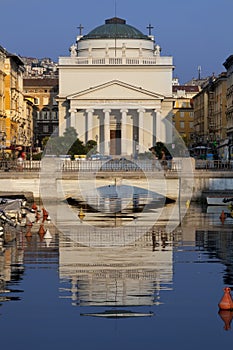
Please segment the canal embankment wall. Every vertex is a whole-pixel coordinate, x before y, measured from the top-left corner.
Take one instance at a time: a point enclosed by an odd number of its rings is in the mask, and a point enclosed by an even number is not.
[[[48,190],[49,195],[51,199],[73,197],[79,197],[83,195],[86,189],[97,188],[103,186],[124,184],[152,190],[165,195],[170,198],[175,199],[185,192],[192,192],[192,201],[199,201],[204,199],[206,193],[211,192],[212,194],[222,192],[233,193],[233,171],[213,171],[200,170],[191,172],[193,174],[183,172],[180,174],[176,172],[150,172],[146,173],[136,172],[99,172],[98,174],[82,173],[81,175],[78,173],[52,173],[41,176],[40,172],[0,172],[0,193],[26,193],[30,198],[30,192],[35,198],[40,198],[42,193]]]

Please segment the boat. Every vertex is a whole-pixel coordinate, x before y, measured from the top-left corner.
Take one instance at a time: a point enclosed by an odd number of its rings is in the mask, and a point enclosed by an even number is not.
[[[228,196],[220,195],[210,195],[206,197],[206,200],[208,205],[223,206],[231,206],[233,202],[233,200],[232,196],[226,197]]]
[[[22,207],[23,203],[21,199],[15,199],[1,198],[0,201],[0,210],[4,212],[6,216],[8,216],[12,218],[16,218],[18,215]]]
[[[107,311],[96,313],[83,313],[79,315],[84,316],[98,317],[113,318],[121,318],[138,317],[150,317],[154,316],[154,313],[152,312],[146,313],[136,312],[125,310],[105,310]]]

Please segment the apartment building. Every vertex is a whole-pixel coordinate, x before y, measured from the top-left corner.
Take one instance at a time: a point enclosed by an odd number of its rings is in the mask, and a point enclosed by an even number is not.
[[[194,136],[197,144],[214,144],[214,146],[218,146],[225,142],[226,136],[226,127],[227,129],[226,120],[226,73],[224,72],[217,77],[211,77],[208,82],[204,85],[199,93],[193,97],[194,115]]]
[[[56,98],[58,94],[58,78],[25,78],[23,81],[23,86],[24,96],[34,104],[33,115],[33,132],[34,136],[33,143],[36,147],[42,147],[42,143],[44,138],[52,135],[53,134],[57,135],[58,123],[58,107],[57,103]]]
[[[231,144],[233,144],[233,55],[230,55],[223,64],[227,71],[227,82],[226,101],[226,111],[227,129],[227,136]]]
[[[187,147],[190,147],[194,141],[194,128],[193,124],[194,120],[193,101],[193,97],[200,91],[200,87],[197,85],[173,85],[173,96],[174,100],[173,115],[173,125],[175,129],[183,139]]]

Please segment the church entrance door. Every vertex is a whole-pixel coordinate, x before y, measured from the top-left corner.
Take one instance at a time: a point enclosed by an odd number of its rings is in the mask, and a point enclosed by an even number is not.
[[[121,130],[117,129],[118,130],[110,130],[110,154],[113,155],[120,155],[121,153]]]

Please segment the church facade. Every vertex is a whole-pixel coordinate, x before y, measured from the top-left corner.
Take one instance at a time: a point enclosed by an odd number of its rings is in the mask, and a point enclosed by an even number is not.
[[[75,43],[70,48],[70,56],[64,57],[59,57],[59,94],[58,98],[59,110],[59,136],[63,135],[66,128],[71,126],[75,128],[79,138],[85,143],[89,140],[97,140],[97,151],[104,155],[123,156],[133,156],[138,153],[144,153],[158,141],[172,143],[172,117],[173,111],[172,86],[173,58],[169,56],[162,56],[160,46],[156,44],[153,35],[145,35],[134,27],[127,24],[125,20],[115,17],[107,20],[104,24],[94,29],[86,35],[79,35]]]

